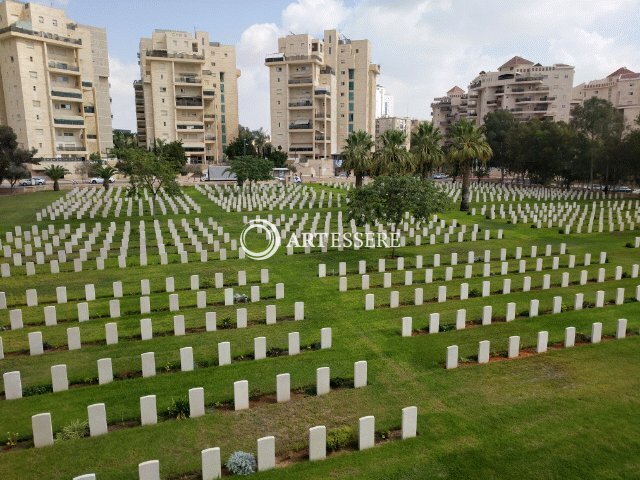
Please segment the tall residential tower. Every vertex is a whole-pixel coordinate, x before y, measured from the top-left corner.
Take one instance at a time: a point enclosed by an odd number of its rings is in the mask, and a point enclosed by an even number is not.
[[[371,46],[369,40],[351,40],[342,36],[335,30],[325,30],[323,39],[316,39],[307,34],[286,36],[278,39],[278,52],[267,56],[264,63],[269,68],[270,82],[271,142],[276,148],[280,147],[308,173],[316,175],[327,175],[332,173],[331,157],[343,151],[350,131],[362,130],[375,135],[376,79],[380,70],[379,65],[371,63]]]
[[[240,72],[236,66],[235,47],[210,41],[208,32],[197,32],[193,35],[186,32],[166,30],[155,30],[150,38],[141,38],[139,57],[141,80],[134,82],[138,137],[140,145],[147,148],[152,146],[155,139],[161,139],[167,142],[182,141],[189,163],[221,163],[223,159],[223,150],[238,134],[238,79]]]
[[[0,80],[2,87],[0,94],[0,123],[11,126],[22,148],[37,149],[36,158],[42,159],[40,164],[32,167],[38,172],[50,164],[85,159],[93,152],[105,154],[112,145],[111,110],[109,92],[109,70],[106,35],[105,29],[78,24],[66,17],[64,11],[34,3],[23,3],[11,0],[0,3]]]

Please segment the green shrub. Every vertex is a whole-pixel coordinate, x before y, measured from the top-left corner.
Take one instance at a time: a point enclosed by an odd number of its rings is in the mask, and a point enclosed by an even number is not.
[[[470,290],[468,295],[470,299],[471,298],[476,298],[481,296],[481,293],[479,289],[475,288],[474,288]]]
[[[353,442],[355,437],[354,432],[352,428],[348,426],[344,426],[334,429],[330,430],[327,434],[326,444],[328,451],[335,451],[344,448],[348,446]]]
[[[39,395],[52,392],[52,387],[51,383],[46,385],[42,385],[27,387],[23,389],[23,397],[26,397],[35,395]]]
[[[184,419],[189,417],[190,412],[190,408],[188,399],[184,398],[179,398],[177,399],[172,399],[172,402],[167,409],[167,413],[171,418],[180,419]]]
[[[70,423],[62,428],[60,432],[56,434],[56,441],[62,441],[79,439],[85,437],[89,435],[89,426],[87,421],[79,420],[75,420]]]

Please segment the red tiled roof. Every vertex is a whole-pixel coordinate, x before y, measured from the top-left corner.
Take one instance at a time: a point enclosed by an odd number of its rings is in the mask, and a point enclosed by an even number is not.
[[[454,87],[450,89],[447,93],[448,94],[463,94],[465,93],[463,89],[458,86],[454,86]]]
[[[627,80],[640,78],[640,73],[623,73],[625,74],[621,74],[619,78],[622,80]]]
[[[635,73],[625,67],[621,67],[606,77],[608,78],[617,77],[620,75],[627,74],[631,74]]]
[[[518,65],[533,65],[533,62],[518,56],[515,56],[509,60],[501,66],[498,68],[501,69],[507,67],[512,67]]]

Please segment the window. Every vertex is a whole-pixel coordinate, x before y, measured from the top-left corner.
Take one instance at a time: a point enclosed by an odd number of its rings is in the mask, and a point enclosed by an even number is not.
[[[97,135],[93,134],[88,134],[87,137],[87,139],[97,139]]]
[[[33,91],[37,91],[35,84],[33,87]]]
[[[29,72],[30,78],[32,78],[36,79],[37,77],[37,72],[35,71],[31,71]]]
[[[165,92],[167,91],[166,88],[167,87],[160,87],[160,92],[164,93]]]
[[[54,26],[58,26],[58,23],[56,19],[55,19],[52,21],[53,25]]]
[[[43,16],[39,16],[38,19],[39,23],[44,23],[44,18]]]
[[[31,55],[29,58],[31,62],[33,62],[33,58]]]
[[[71,132],[64,132],[63,135],[65,137],[72,137],[75,135]]]

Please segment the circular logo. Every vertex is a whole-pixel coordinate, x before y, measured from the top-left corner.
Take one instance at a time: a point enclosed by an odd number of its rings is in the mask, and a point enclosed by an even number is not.
[[[275,225],[268,221],[263,219],[256,219],[248,222],[243,229],[240,236],[240,245],[248,258],[255,260],[266,260],[274,255],[281,245],[281,241],[278,230]],[[254,251],[248,248],[245,240],[247,233],[255,229],[260,231],[265,229],[268,245],[263,251]]]

